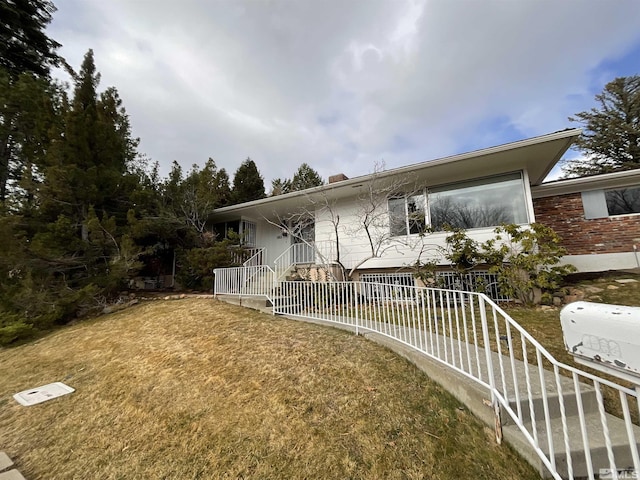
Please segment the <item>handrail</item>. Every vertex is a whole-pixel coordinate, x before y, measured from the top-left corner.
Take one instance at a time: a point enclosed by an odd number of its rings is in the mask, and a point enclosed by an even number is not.
[[[277,275],[277,279],[281,281],[291,268],[297,265],[302,265],[313,264],[326,266],[335,262],[334,258],[335,254],[335,242],[331,241],[318,241],[320,242],[298,243],[292,244],[280,255],[274,260],[274,269]]]
[[[243,264],[244,267],[256,266],[263,265],[263,259],[266,252],[266,248],[261,247],[257,248],[250,249],[247,251],[255,251]]]
[[[229,247],[231,256],[232,263],[239,265],[244,264],[250,259],[259,255],[261,251],[266,251],[266,249],[262,247],[249,247],[241,245],[235,245]],[[247,266],[252,266],[250,265],[244,265]]]
[[[634,472],[640,472],[640,454],[638,450],[640,408],[639,389],[630,388],[558,361],[528,332],[485,294],[455,290],[366,282],[277,282],[276,271],[267,266],[215,269],[216,294],[264,296],[272,301],[274,313],[328,321],[351,326],[357,331],[372,331],[399,341],[487,388],[491,395],[492,406],[506,415],[503,424],[510,422],[517,427],[553,478],[592,478],[603,469],[611,473],[609,478],[619,478],[617,471],[633,465]]]
[[[248,267],[237,267],[214,269],[214,294],[219,295],[248,296],[262,296],[272,301],[275,283],[275,273],[273,269],[267,265],[259,265]]]
[[[498,407],[520,431],[554,478],[594,477],[601,468],[612,472],[612,478],[618,478],[617,471],[632,465],[636,472],[640,472],[640,463],[636,439],[640,439],[638,424],[640,413],[638,390],[626,387],[558,361],[529,333],[486,295],[465,291],[364,282],[280,282],[279,294],[274,303],[274,313],[328,321],[352,326],[357,330],[373,331],[392,338],[442,363],[489,389],[493,405]]]

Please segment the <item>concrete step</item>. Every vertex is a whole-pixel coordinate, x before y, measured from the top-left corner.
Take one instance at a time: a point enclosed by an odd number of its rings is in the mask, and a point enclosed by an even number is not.
[[[257,310],[262,310],[270,306],[266,297],[260,296],[248,296],[226,295],[216,295],[216,298],[221,301],[232,304],[250,308]]]
[[[0,474],[0,480],[26,480],[24,476],[17,470],[13,469],[15,470],[11,470],[1,473]]]
[[[637,444],[631,445],[624,421],[609,414],[605,414],[615,460],[618,469],[633,467],[632,447],[638,448],[637,442],[640,437],[640,427],[632,426]],[[610,468],[601,419],[599,413],[592,413],[585,416],[586,428],[594,474],[596,479],[600,470]],[[571,456],[574,477],[589,478],[582,436],[580,422],[577,416],[567,417],[568,440]],[[537,467],[543,476],[549,477],[548,472],[516,425],[503,426],[503,433],[505,440],[515,447],[533,465]],[[551,422],[551,439],[554,450],[557,470],[563,478],[569,478],[568,467],[562,421]],[[544,424],[537,423],[538,441],[539,447],[548,455],[550,450],[546,428]],[[524,423],[525,428],[530,432],[533,428],[531,423]]]
[[[560,398],[562,398],[566,416],[578,415],[578,398],[573,380],[565,376],[560,376],[560,389],[558,389],[555,376],[552,371],[543,370],[544,384],[540,378],[540,369],[534,365],[528,365],[529,375],[529,382],[527,386],[525,366],[524,362],[514,360],[513,367],[507,356],[503,358],[505,369],[506,390],[509,396],[509,406],[518,414],[518,402],[520,406],[520,414],[523,422],[531,421],[532,405],[534,416],[538,421],[544,417],[544,403],[543,390],[546,394],[548,410],[551,419],[557,419],[561,418]],[[584,414],[594,413],[598,411],[596,391],[593,386],[583,383],[578,383]],[[514,423],[510,417],[506,416],[505,424]],[[528,392],[529,388],[532,395],[532,402],[528,401]],[[516,399],[516,388],[519,396],[519,403]],[[498,385],[502,386],[501,379]],[[494,365],[498,364],[494,360]]]
[[[25,480],[25,479],[18,470],[12,468],[14,464],[8,455],[4,452],[0,452],[0,480]]]
[[[8,455],[4,452],[0,451],[0,472],[5,470],[13,466],[13,462]]]

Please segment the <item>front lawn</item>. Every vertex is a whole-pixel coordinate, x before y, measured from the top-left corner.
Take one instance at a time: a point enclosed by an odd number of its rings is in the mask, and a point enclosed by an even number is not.
[[[210,300],[188,299],[176,301],[155,301],[57,331],[39,340],[14,348],[0,350],[0,450],[6,451],[27,479],[143,479],[290,478],[528,479],[539,476],[507,446],[496,446],[492,430],[480,423],[465,408],[413,366],[386,349],[346,332],[275,317]],[[60,380],[77,389],[72,394],[31,407],[22,407],[11,398],[15,392]]]

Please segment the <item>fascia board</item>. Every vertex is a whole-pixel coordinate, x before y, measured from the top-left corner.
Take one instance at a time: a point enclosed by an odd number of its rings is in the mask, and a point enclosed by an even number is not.
[[[371,179],[376,175],[378,179],[383,179],[446,165],[451,165],[482,157],[524,148],[558,140],[566,139],[544,171],[544,175],[539,175],[531,181],[534,185],[541,182],[577,136],[581,133],[581,129],[566,129],[566,130],[474,151],[422,162],[372,174],[363,175],[334,183],[299,191],[221,208],[217,209],[212,212],[214,216],[255,209],[263,210],[281,203],[285,203],[293,199],[323,195],[330,197],[341,197],[340,193],[349,192],[354,193],[352,189]],[[504,171],[513,171],[511,167]]]
[[[624,187],[629,186],[640,185],[640,169],[585,177],[558,180],[532,187],[532,194],[533,198],[539,198],[576,193],[593,190]]]

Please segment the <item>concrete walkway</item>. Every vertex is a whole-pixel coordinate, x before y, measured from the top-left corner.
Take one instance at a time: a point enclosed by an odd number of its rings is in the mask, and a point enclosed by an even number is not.
[[[0,480],[26,480],[17,469],[12,468],[14,464],[8,455],[4,452],[0,451]]]
[[[579,392],[585,417],[585,424],[589,445],[589,452],[584,451],[575,384],[569,377],[559,376],[560,391],[552,372],[510,357],[503,344],[503,356],[491,351],[491,362],[496,386],[507,399],[512,410],[520,413],[521,424],[530,433],[535,432],[540,448],[548,456],[552,446],[557,471],[564,478],[569,478],[569,472],[565,440],[569,443],[571,463],[574,478],[589,478],[586,455],[590,455],[595,476],[602,469],[610,468],[605,439],[594,386],[579,382]],[[488,361],[484,349],[457,339],[422,332],[402,326],[370,322],[368,330],[359,325],[358,333],[370,340],[383,345],[409,360],[463,403],[478,417],[491,426],[495,425],[495,416],[491,405],[489,388],[466,375],[451,368],[450,364],[487,384]],[[551,475],[514,419],[503,408],[501,414],[503,438],[546,478]],[[621,469],[633,465],[632,448],[638,449],[638,445],[631,446],[624,421],[612,415],[605,414],[616,465]],[[293,319],[343,328],[355,333],[355,326],[319,319],[313,320],[296,316],[286,316]],[[546,393],[550,422],[549,432],[544,419],[544,397]],[[561,418],[561,396],[569,435],[565,438]],[[640,439],[640,428],[634,425],[633,430],[636,439]],[[499,373],[502,363],[504,376]],[[536,422],[532,422],[531,411]],[[531,391],[531,403],[528,395]]]
[[[489,363],[485,350],[461,339],[455,339],[388,323],[368,322],[358,326],[357,333],[392,350],[410,361],[452,394],[482,421],[493,427],[496,419],[491,403],[488,375],[490,365],[493,369],[496,387],[505,397],[518,418],[514,420],[503,407],[501,417],[503,438],[537,469],[544,478],[551,474],[521,430],[522,427],[537,438],[539,447],[548,457],[552,447],[557,471],[564,478],[570,478],[566,447],[568,443],[573,478],[585,478],[589,476],[587,468],[587,454],[591,458],[595,476],[602,469],[609,468],[604,434],[594,386],[579,382],[579,395],[571,378],[560,376],[558,384],[553,373],[530,364],[536,360],[535,352],[528,352],[528,364],[510,356],[505,343],[501,355],[491,351]],[[606,419],[617,467],[633,466],[632,451],[638,445],[630,445],[628,433],[622,420],[606,413]],[[284,317],[347,330],[356,333],[356,327],[347,319],[342,323],[331,321],[330,317],[312,319],[296,313]],[[265,308],[264,299],[219,299],[270,312],[271,308]],[[578,394],[582,401],[590,452],[585,453],[579,416]],[[566,439],[563,429],[561,403],[564,407],[568,433]],[[544,398],[546,394],[550,429],[544,419]],[[636,439],[640,439],[640,428],[634,425],[633,432]],[[451,364],[462,372],[453,370]]]

